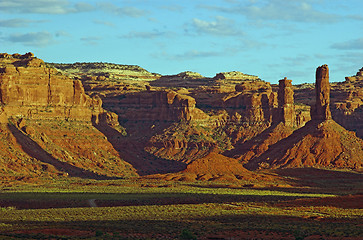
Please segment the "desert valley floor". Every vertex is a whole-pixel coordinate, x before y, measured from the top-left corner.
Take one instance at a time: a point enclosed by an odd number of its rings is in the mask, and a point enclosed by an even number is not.
[[[30,53],[22,55],[1,53],[0,61],[0,239],[363,239],[363,68],[354,75],[333,83],[329,83],[329,66],[317,66],[315,84],[294,85],[293,81],[286,78],[279,80],[279,84],[271,84],[255,76],[235,71],[218,73],[211,79],[194,72],[184,72],[174,75],[162,75],[150,72],[138,66],[106,63],[83,63],[65,64],[47,63]]]

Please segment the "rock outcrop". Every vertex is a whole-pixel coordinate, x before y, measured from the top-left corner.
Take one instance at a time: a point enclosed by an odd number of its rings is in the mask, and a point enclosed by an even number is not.
[[[319,67],[318,67],[316,71],[316,87],[315,85],[316,97],[315,108],[313,108],[312,118],[314,119],[323,120],[328,120],[332,118],[331,116],[330,105],[330,93],[329,74],[329,70],[328,65],[323,65]]]
[[[269,149],[270,146],[283,139],[289,136],[293,131],[293,127],[298,126],[297,122],[297,116],[294,110],[294,101],[293,97],[294,93],[292,87],[292,80],[287,80],[289,79],[285,78],[279,81],[279,87],[277,99],[278,103],[278,107],[277,108],[272,104],[269,111],[272,115],[272,119],[271,126],[264,131],[257,135],[252,139],[241,144],[237,144],[233,150],[226,152],[226,155],[239,159],[241,162],[245,163],[259,156]],[[269,120],[271,121],[271,117]]]
[[[47,64],[57,69],[66,73],[71,76],[78,77],[85,80],[103,81],[108,80],[113,80],[111,81],[120,80],[145,80],[149,81],[154,80],[159,78],[161,76],[159,74],[151,73],[144,69],[138,66],[134,65],[126,65],[107,63],[100,62],[86,63],[81,63],[77,62],[72,64],[50,63]]]
[[[363,75],[363,67],[355,76],[345,77],[346,81],[336,84],[333,89],[331,96],[333,101],[332,106],[332,113],[333,119],[346,128],[350,130],[355,131],[360,138],[363,138]]]
[[[5,54],[0,54],[0,93],[1,109],[0,120],[5,123],[9,117],[21,117],[45,119],[45,118],[68,119],[83,121],[91,121],[92,116],[96,116],[102,111],[101,108],[102,101],[98,98],[91,98],[85,94],[81,81],[73,80],[61,74],[55,69],[47,67],[43,60],[34,57],[33,53],[29,53],[24,55],[14,54],[13,55]]]
[[[346,81],[353,82],[359,81],[363,81],[363,66],[357,73],[355,76],[347,77],[345,77]]]
[[[105,111],[101,106],[102,102],[100,98],[92,98],[86,95],[82,83],[78,80],[72,80],[54,69],[47,66],[42,60],[37,58],[32,53],[22,54],[0,54],[0,140],[1,144],[0,153],[1,179],[44,178],[62,176],[99,179],[106,179],[116,177],[137,176],[136,170],[129,164],[120,158],[119,153],[101,132],[96,129],[92,124],[106,125],[110,128],[117,127],[122,131],[117,120],[117,115]]]
[[[270,83],[262,81],[244,81],[240,83],[235,85],[235,91],[238,92],[245,92],[243,93],[255,91],[258,92],[271,91],[272,89]]]
[[[214,79],[218,79],[233,80],[241,80],[256,81],[260,80],[260,78],[256,76],[245,74],[241,72],[237,71],[234,71],[230,72],[225,72],[217,73]]]
[[[309,121],[305,126],[297,130],[288,137],[270,146],[269,150],[265,152],[259,157],[247,163],[246,166],[251,169],[263,168],[302,167],[317,167],[340,168],[358,169],[363,167],[363,140],[357,137],[354,132],[348,131],[331,119],[329,107],[330,103],[329,92],[329,74],[327,65],[317,68],[316,81],[316,102],[313,120]]]
[[[186,169],[181,173],[187,173],[195,175],[195,179],[200,180],[209,180],[215,178],[227,177],[247,179],[252,178],[253,174],[243,167],[241,163],[239,163],[237,159],[227,157],[212,151],[204,157],[197,159],[188,165],[187,165]]]
[[[279,80],[278,101],[278,113],[279,117],[278,120],[284,123],[286,126],[293,127],[296,119],[295,115],[294,104],[294,99],[293,97],[294,93],[292,87],[292,80],[288,80],[285,76],[285,78],[281,80]]]
[[[164,78],[177,80],[188,79],[204,79],[205,77],[200,74],[196,72],[189,71],[185,71],[175,75],[168,75],[161,77]]]
[[[338,123],[348,130],[356,132],[358,137],[363,138],[363,85],[362,68],[353,76],[345,77],[345,81],[341,82],[331,83],[330,98],[330,107],[332,118]],[[312,116],[314,113],[315,98],[310,97],[315,94],[315,88],[310,85],[312,84],[305,84],[301,85],[295,86],[295,94],[294,96],[295,100],[300,106],[301,104],[313,106],[311,110]]]
[[[114,98],[109,98],[104,100],[104,106],[119,115],[120,120],[143,121],[178,121],[183,120],[187,121],[203,119],[207,119],[209,117],[205,113],[196,107],[195,98],[172,91],[168,90],[166,91],[151,91],[125,94]]]
[[[273,110],[277,105],[277,94],[273,92],[271,87],[269,83],[260,81],[258,82],[249,82],[247,81],[235,86],[236,92],[225,96],[222,100],[221,107],[225,109],[232,116],[237,114],[241,117],[237,119],[240,122],[247,122],[252,123],[261,122],[265,122],[272,123]]]
[[[206,86],[213,85],[213,79],[205,77],[199,73],[195,72],[187,71],[172,75],[164,75],[162,76],[158,79],[150,83],[151,86],[165,88],[181,88],[194,89],[202,86]]]

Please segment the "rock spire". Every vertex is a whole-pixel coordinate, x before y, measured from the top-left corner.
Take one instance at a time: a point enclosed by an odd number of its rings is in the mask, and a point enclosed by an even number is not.
[[[284,122],[283,123],[287,126],[293,126],[295,121],[294,100],[293,96],[294,94],[292,87],[292,80],[288,80],[285,76],[285,78],[281,80],[279,80],[278,101],[278,108],[279,114],[278,121]]]
[[[317,68],[316,73],[316,82],[315,86],[316,96],[315,110],[312,117],[314,119],[323,120],[323,121],[331,119],[330,102],[330,93],[329,74],[329,70],[328,65],[325,64]]]

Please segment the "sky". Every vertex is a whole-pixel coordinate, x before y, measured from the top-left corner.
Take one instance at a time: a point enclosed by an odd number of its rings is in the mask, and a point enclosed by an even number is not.
[[[121,64],[139,65],[149,71],[162,74],[175,74],[185,71],[195,71],[209,78],[220,72],[237,71],[258,76],[263,80],[274,83],[285,77],[293,80],[293,84],[310,83],[315,82],[315,71],[318,66],[328,63],[330,70],[330,81],[344,81],[344,77],[354,75],[363,65],[363,0],[193,0],[131,0],[109,1],[90,0],[86,1],[62,0],[0,0],[0,52],[21,53],[33,52],[36,56],[47,62],[67,63],[82,62],[107,62]]]

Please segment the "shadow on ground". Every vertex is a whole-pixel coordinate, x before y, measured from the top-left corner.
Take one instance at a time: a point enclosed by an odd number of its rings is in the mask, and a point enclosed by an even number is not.
[[[155,174],[175,173],[183,170],[186,168],[186,164],[181,162],[175,161],[159,158],[145,151],[144,148],[146,143],[144,138],[140,137],[126,136],[128,137],[123,136],[120,132],[110,126],[106,124],[97,124],[93,123],[94,127],[95,127],[106,136],[108,140],[118,152],[121,158],[125,161],[131,164],[137,171],[140,176]],[[140,131],[142,135],[142,130]]]
[[[78,177],[88,179],[95,179],[99,180],[112,179],[116,179],[103,175],[99,175],[92,172],[72,165],[66,162],[60,161],[47,152],[42,148],[34,141],[20,130],[12,124],[8,124],[9,131],[11,131],[17,142],[21,147],[29,156],[38,160],[41,162],[49,164],[55,167],[59,171],[64,172],[68,174],[68,176],[74,177]]]

